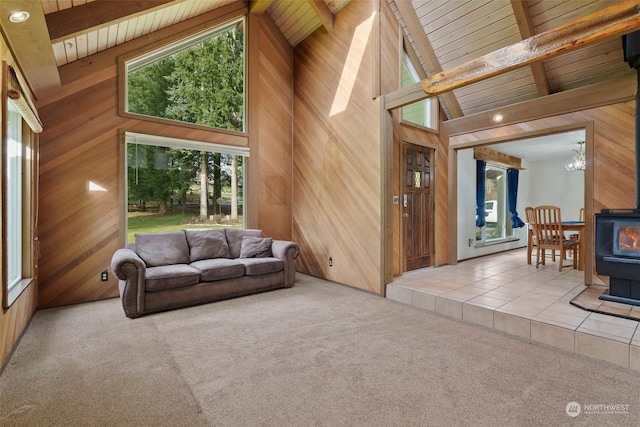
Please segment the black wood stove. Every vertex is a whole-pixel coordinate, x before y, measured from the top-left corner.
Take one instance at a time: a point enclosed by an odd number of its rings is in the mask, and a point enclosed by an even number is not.
[[[598,274],[610,276],[609,291],[602,294],[600,299],[619,302],[640,306],[640,210],[636,209],[604,210],[600,213],[595,215],[596,253],[596,270]]]
[[[636,96],[635,127],[635,169],[636,197],[635,209],[603,209],[601,213],[595,214],[595,234],[596,272],[600,275],[609,276],[610,280],[608,292],[603,293],[599,299],[630,304],[640,306],[640,157],[640,31],[625,35],[622,39],[625,59],[631,67],[637,69],[638,79],[638,92]]]

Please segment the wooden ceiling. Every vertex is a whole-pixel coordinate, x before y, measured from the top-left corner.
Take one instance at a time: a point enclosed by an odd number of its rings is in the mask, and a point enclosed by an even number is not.
[[[237,0],[157,0],[135,1],[91,0],[41,0],[57,66],[61,66],[195,17],[232,3]],[[322,1],[289,1],[281,0],[251,2],[250,6],[253,13],[268,13],[293,47],[314,31],[323,26],[329,30],[333,24],[333,15],[349,0]]]
[[[427,76],[452,68],[484,55],[616,4],[623,0],[455,0],[388,0],[404,31],[406,42],[416,54]],[[621,39],[616,37],[586,47],[455,90],[439,97],[449,119],[456,118],[505,106],[532,99],[629,75],[635,73],[624,60]]]
[[[239,0],[39,0],[1,0],[0,5],[0,22],[4,34],[37,97],[46,96],[68,80],[60,78],[61,71],[101,53],[203,15],[215,9],[237,4]],[[424,78],[456,66],[527,38],[623,1],[621,0],[380,0],[390,5],[402,28],[410,55],[418,62]],[[592,84],[630,75],[636,72],[624,61],[621,40],[617,37],[472,84],[438,96],[447,117],[453,119]],[[333,16],[351,0],[253,0],[244,2],[252,13],[268,13],[290,44],[295,46],[320,27],[329,32],[333,25]],[[21,27],[7,22],[8,11],[25,8],[33,17]]]

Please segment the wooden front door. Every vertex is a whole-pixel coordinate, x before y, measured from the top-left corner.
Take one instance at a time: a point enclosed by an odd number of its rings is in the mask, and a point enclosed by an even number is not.
[[[405,263],[405,271],[417,269],[433,265],[434,239],[434,201],[433,174],[435,149],[406,143],[403,144],[404,176],[403,181],[402,210]]]

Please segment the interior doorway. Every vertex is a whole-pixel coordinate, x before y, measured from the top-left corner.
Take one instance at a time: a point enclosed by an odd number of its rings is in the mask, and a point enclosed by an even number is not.
[[[402,143],[402,150],[403,155],[402,160],[403,167],[402,176],[402,219],[404,262],[403,271],[408,271],[433,266],[434,258],[434,181],[435,149],[410,143]]]

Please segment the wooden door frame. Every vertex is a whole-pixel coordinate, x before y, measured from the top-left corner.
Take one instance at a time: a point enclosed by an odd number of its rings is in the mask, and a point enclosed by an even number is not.
[[[458,150],[504,142],[523,140],[542,136],[579,130],[585,130],[585,153],[587,166],[584,173],[585,235],[590,237],[585,243],[585,258],[584,269],[585,285],[593,284],[594,266],[594,246],[593,242],[594,236],[594,225],[593,221],[594,207],[594,143],[594,122],[583,122],[538,130],[518,133],[461,144],[449,145],[448,168],[449,192],[449,264],[454,265],[458,264],[457,255],[457,246],[458,232],[457,228],[458,168]]]
[[[435,201],[437,184],[437,175],[436,171],[438,158],[438,145],[406,137],[401,137],[399,145],[399,150],[400,167],[397,173],[399,174],[399,182],[403,182],[405,168],[404,149],[406,145],[412,145],[420,147],[424,147],[433,150],[433,158],[431,161],[432,166],[431,170],[433,186],[431,190],[434,201],[432,208],[433,222],[433,259],[432,263],[434,267],[438,265],[437,252],[435,249],[435,242],[437,242],[437,236],[436,217],[437,207]],[[404,234],[405,220],[402,215],[399,215],[400,219],[398,223],[399,227],[398,233],[399,239],[400,267],[399,265],[400,274],[407,272],[406,265],[406,256],[404,250],[405,241]],[[404,192],[401,185],[400,197],[401,199],[399,207],[402,203],[402,195]]]

